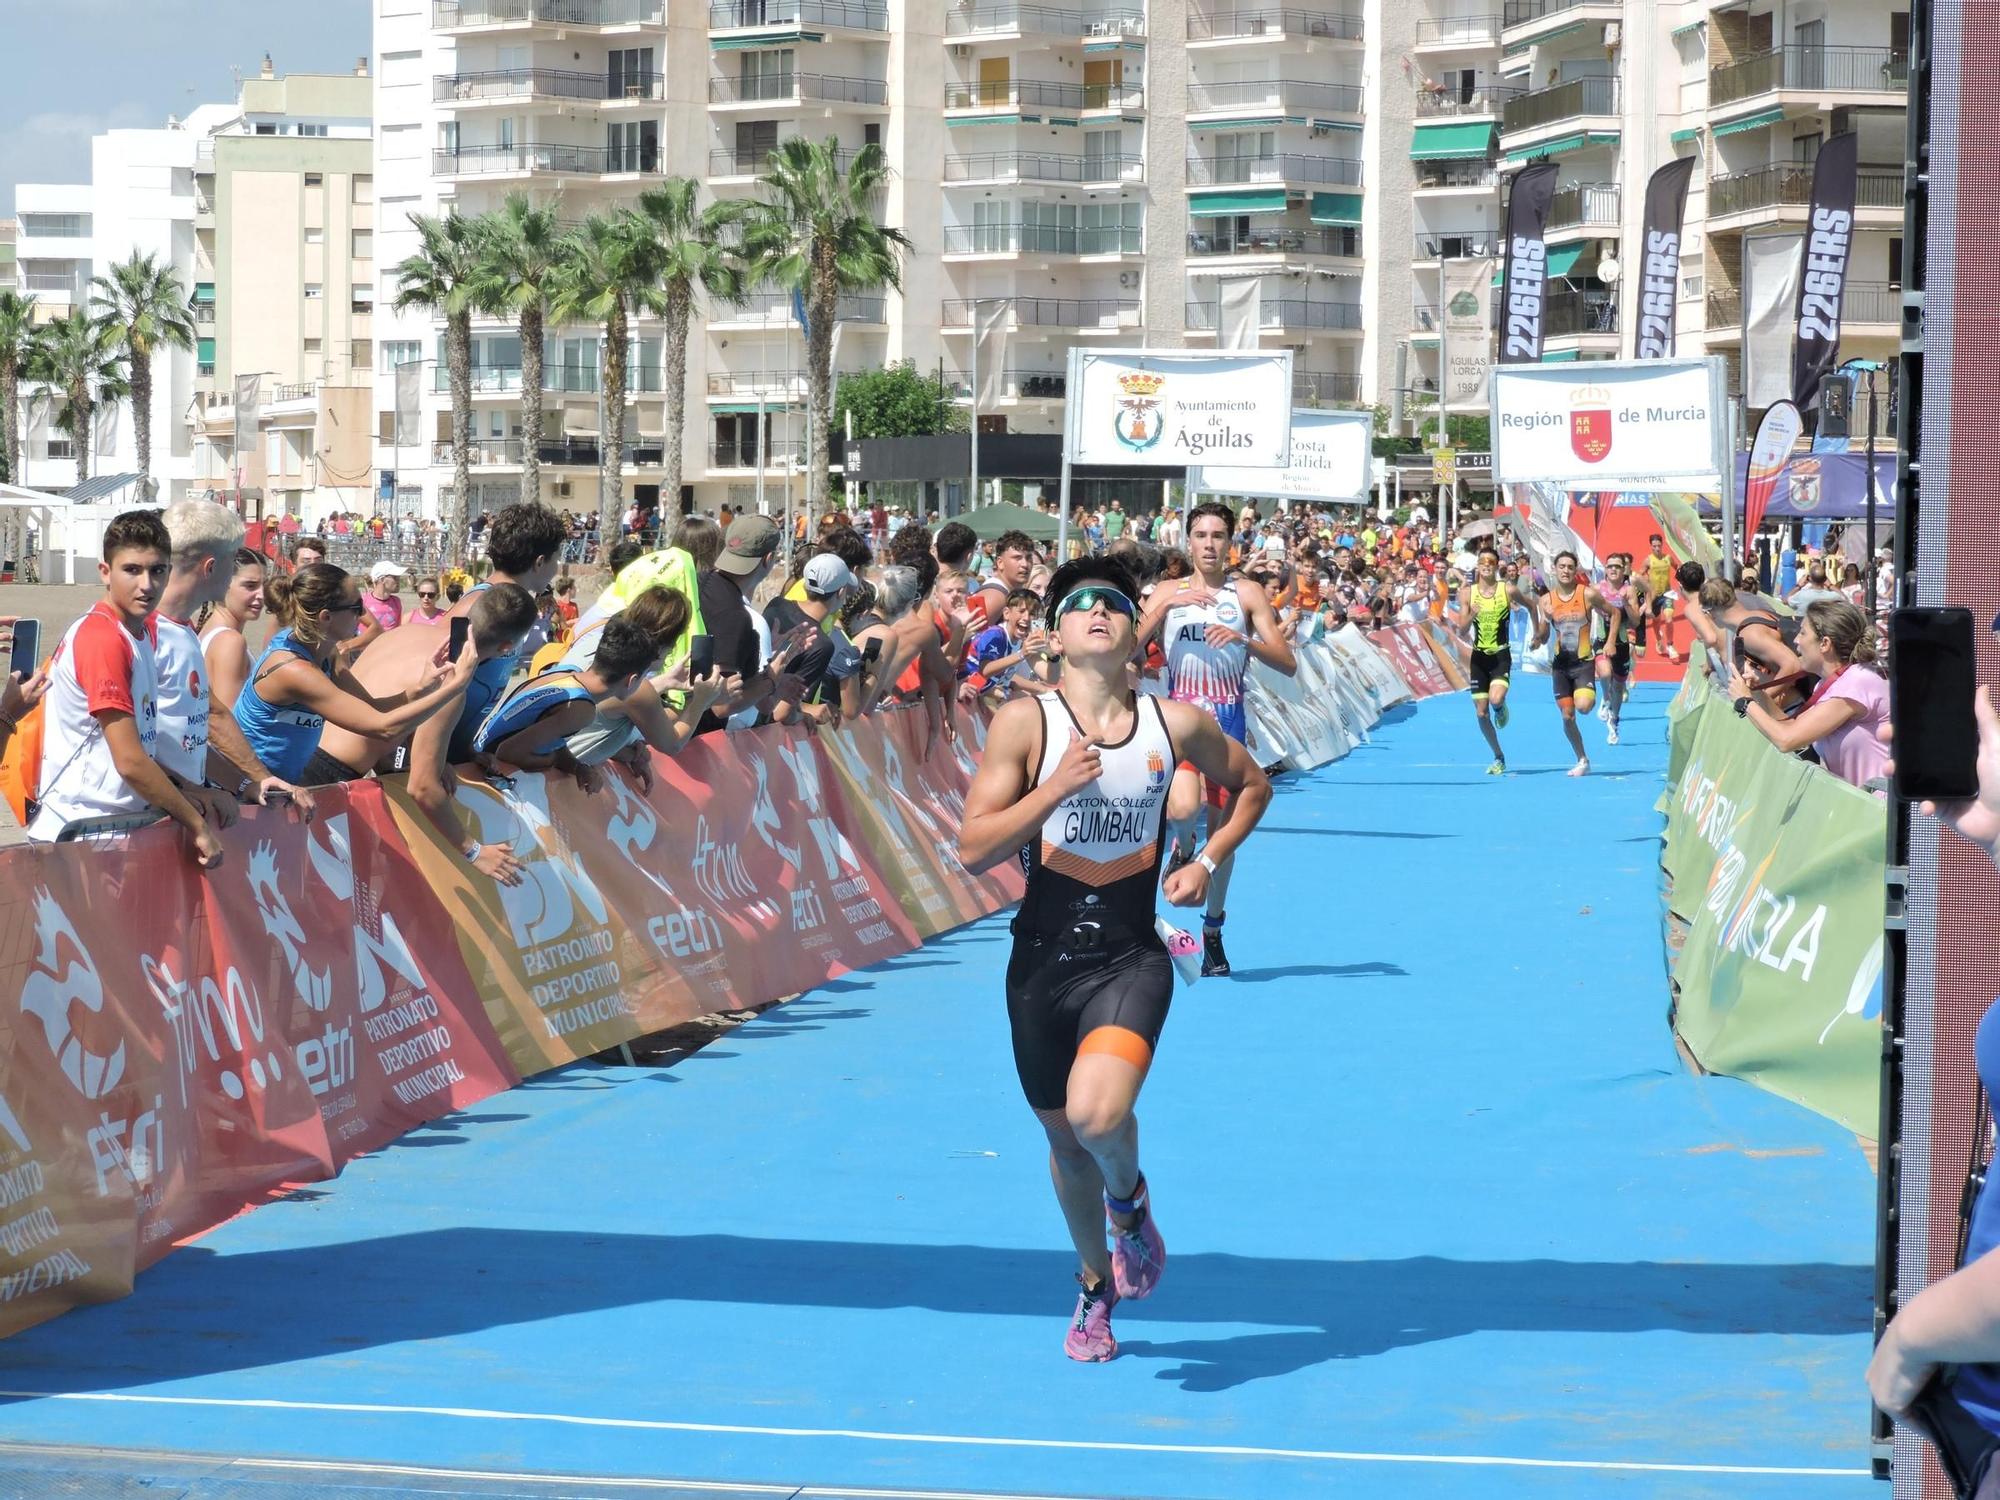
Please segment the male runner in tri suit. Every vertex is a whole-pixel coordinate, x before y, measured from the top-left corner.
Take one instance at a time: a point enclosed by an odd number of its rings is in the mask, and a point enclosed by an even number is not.
[[[1554,583],[1540,601],[1540,614],[1555,637],[1555,649],[1551,665],[1557,704],[1562,716],[1565,735],[1578,759],[1568,775],[1577,778],[1588,774],[1589,763],[1576,718],[1579,709],[1588,715],[1596,698],[1593,614],[1609,619],[1613,613],[1597,590],[1578,576],[1579,561],[1575,553],[1566,550],[1556,555]]]
[[[1190,515],[1188,550],[1194,575],[1156,589],[1139,623],[1138,640],[1142,647],[1158,634],[1164,643],[1168,696],[1210,714],[1230,739],[1248,742],[1243,683],[1251,656],[1287,677],[1296,673],[1296,660],[1263,587],[1249,579],[1231,576],[1227,562],[1234,519],[1226,506],[1211,502],[1195,507]],[[1183,763],[1176,772],[1168,813],[1175,855],[1170,868],[1193,856],[1193,825],[1202,805],[1202,784],[1192,764]],[[1223,857],[1210,884],[1204,923],[1204,975],[1227,975],[1231,969],[1221,941],[1232,862]],[[1212,836],[1226,815],[1227,789],[1210,784],[1207,792],[1209,832]]]
[[[1643,574],[1649,600],[1648,609],[1655,643],[1670,662],[1678,662],[1679,656],[1672,640],[1673,625],[1671,591],[1676,580],[1675,564],[1667,552],[1661,534],[1655,533],[1649,536],[1649,553],[1643,564]],[[1644,647],[1644,630],[1642,626],[1639,646]]]
[[[1471,629],[1470,677],[1472,698],[1479,726],[1495,756],[1487,774],[1504,775],[1507,766],[1498,733],[1508,723],[1507,696],[1510,688],[1511,658],[1510,628],[1512,611],[1517,606],[1527,611],[1535,622],[1534,644],[1540,645],[1548,633],[1533,600],[1522,593],[1516,583],[1501,578],[1499,555],[1491,546],[1478,551],[1474,580],[1462,586],[1451,608],[1453,623],[1461,630]]]
[[[1178,907],[1202,903],[1213,874],[1251,832],[1270,801],[1270,784],[1246,751],[1198,707],[1133,692],[1127,672],[1136,647],[1134,584],[1127,570],[1109,559],[1086,557],[1063,564],[1051,580],[1047,621],[1065,662],[1059,691],[1004,703],[991,723],[984,757],[968,791],[958,853],[967,869],[978,872],[1019,854],[1028,870],[1006,982],[1015,1063],[1023,1091],[1048,1135],[1056,1194],[1081,1262],[1080,1295],[1064,1341],[1071,1359],[1102,1362],[1118,1353],[1109,1318],[1118,1299],[1149,1296],[1164,1270],[1165,1246],[1149,1211],[1133,1110],[1170,1006],[1174,971],[1154,925],[1169,778],[1181,757],[1233,797],[1204,854],[1165,878],[1165,895]],[[1102,1214],[1112,1223],[1109,1252]]]
[[[1606,575],[1598,591],[1612,612],[1595,666],[1600,698],[1598,713],[1607,725],[1607,743],[1614,746],[1620,743],[1620,717],[1629,686],[1634,650],[1634,629],[1643,635],[1646,624],[1646,586],[1631,576],[1631,557],[1620,552],[1606,558]]]

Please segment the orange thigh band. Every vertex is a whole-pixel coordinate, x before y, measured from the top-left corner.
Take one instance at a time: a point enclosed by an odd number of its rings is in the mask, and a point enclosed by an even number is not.
[[[1126,1062],[1143,1072],[1149,1068],[1152,1057],[1152,1049],[1143,1036],[1127,1028],[1113,1025],[1105,1025],[1093,1029],[1082,1040],[1077,1049],[1077,1056],[1108,1055]]]

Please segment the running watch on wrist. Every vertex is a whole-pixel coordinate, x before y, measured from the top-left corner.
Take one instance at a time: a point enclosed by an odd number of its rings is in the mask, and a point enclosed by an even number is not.
[[[1746,695],[1736,698],[1733,704],[1734,710],[1739,717],[1747,717],[1747,712],[1753,700],[1750,696]]]
[[[475,863],[483,851],[483,844],[475,839],[468,848],[462,850],[463,857],[470,863]]]

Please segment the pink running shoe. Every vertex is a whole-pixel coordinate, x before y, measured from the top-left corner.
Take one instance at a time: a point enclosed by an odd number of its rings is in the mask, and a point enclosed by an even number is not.
[[[1075,1312],[1064,1342],[1065,1353],[1073,1360],[1084,1362],[1106,1362],[1116,1357],[1119,1347],[1110,1325],[1110,1314],[1120,1297],[1113,1284],[1101,1284],[1095,1293],[1086,1288],[1081,1290]],[[1077,1279],[1081,1288],[1083,1278],[1079,1275]]]
[[[1148,1191],[1143,1186],[1134,1202],[1145,1212],[1138,1225],[1129,1231],[1120,1227],[1112,1220],[1111,1256],[1115,1289],[1121,1299],[1143,1299],[1152,1293],[1162,1277],[1166,1258],[1166,1247],[1150,1210]]]

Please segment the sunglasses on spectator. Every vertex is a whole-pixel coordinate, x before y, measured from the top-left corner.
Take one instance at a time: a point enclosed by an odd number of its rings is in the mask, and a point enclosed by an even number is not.
[[[416,594],[418,598],[423,601],[435,601],[439,596],[436,591],[420,591]]]
[[[1137,608],[1133,601],[1118,589],[1104,585],[1086,585],[1073,590],[1059,602],[1052,617],[1058,621],[1070,611],[1089,610],[1101,603],[1107,608],[1130,618],[1136,617]]]

